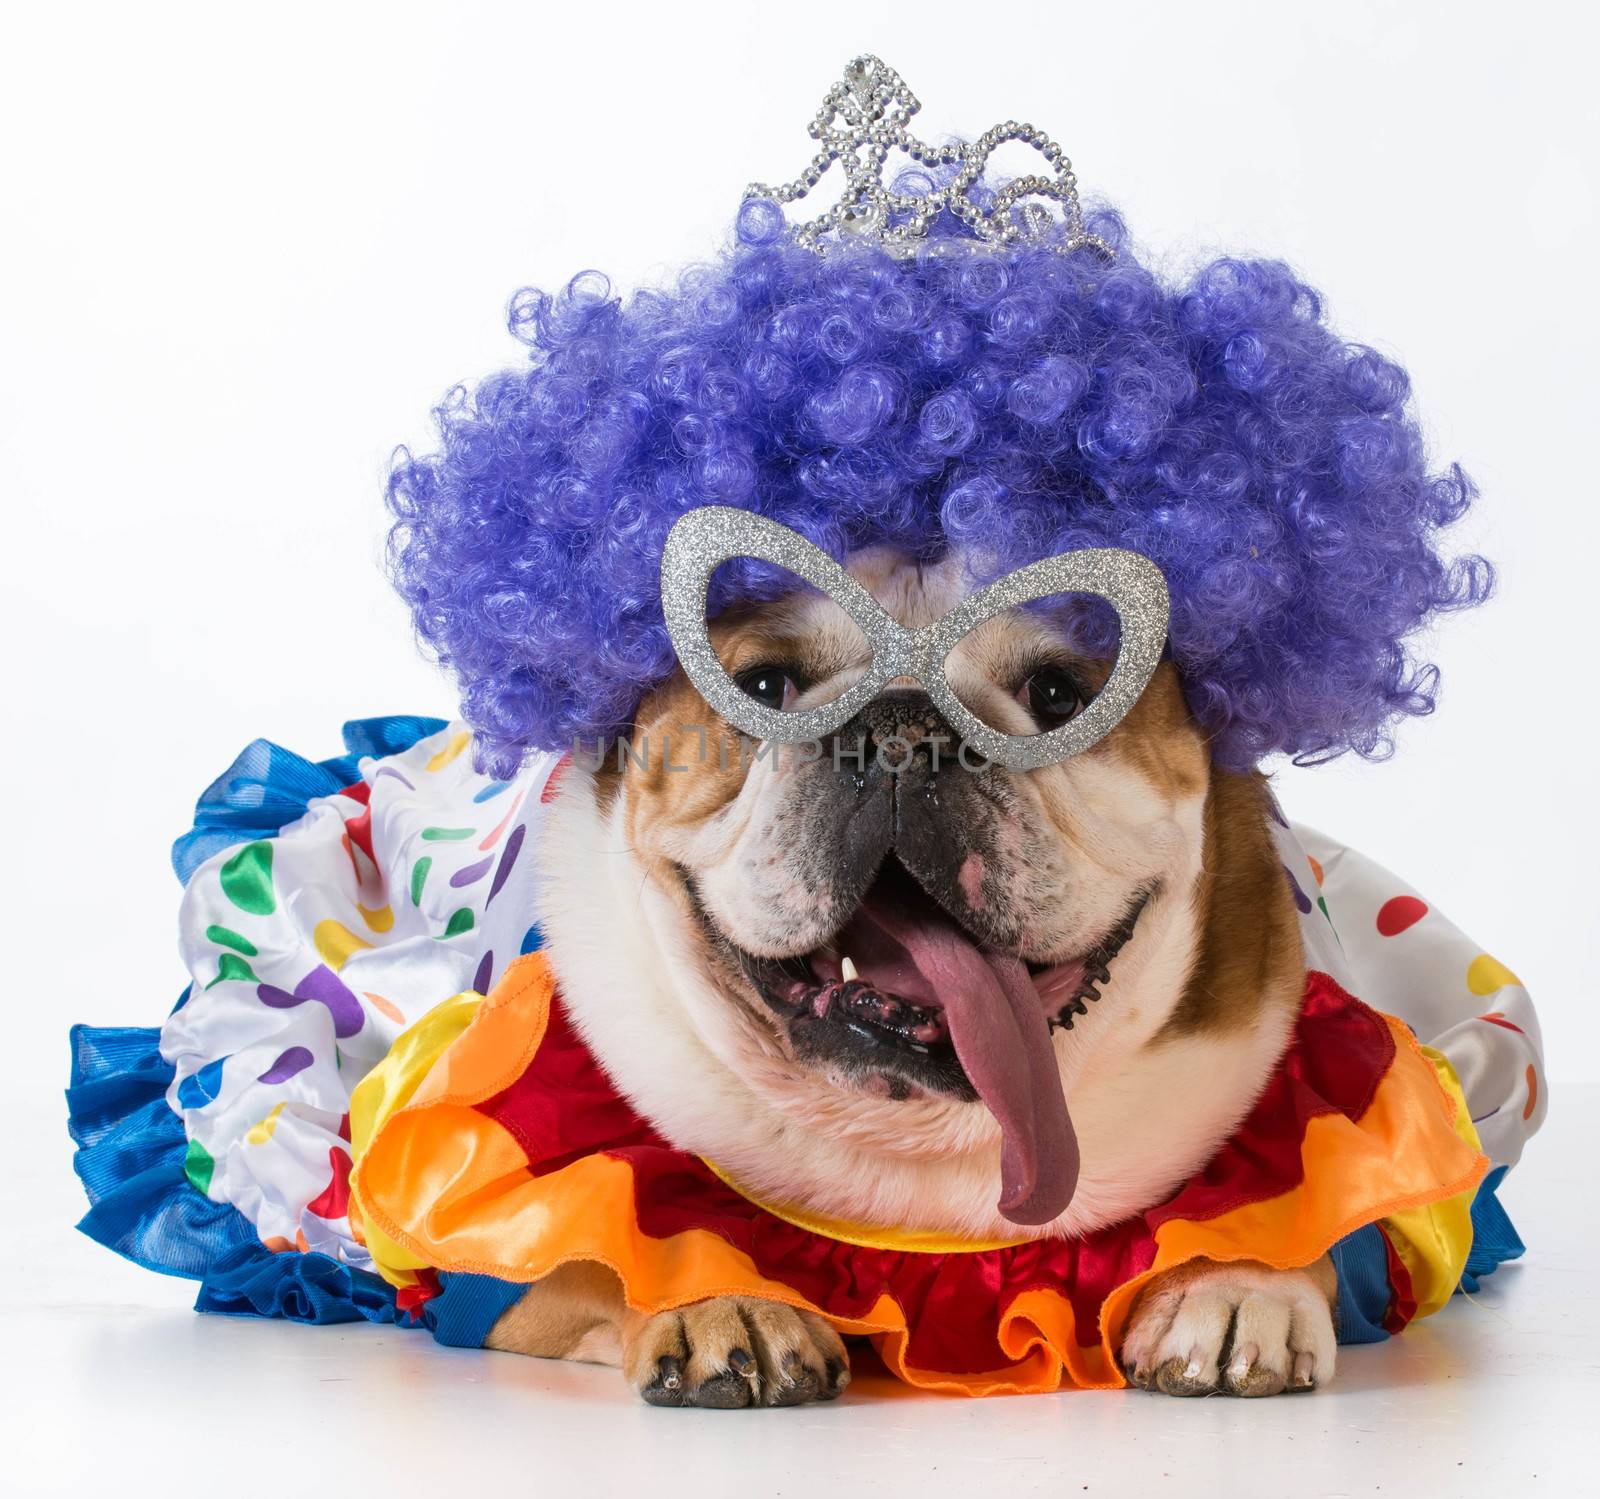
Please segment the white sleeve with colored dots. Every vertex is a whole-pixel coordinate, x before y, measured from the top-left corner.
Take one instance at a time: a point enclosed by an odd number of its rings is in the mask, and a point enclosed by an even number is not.
[[[532,915],[537,874],[523,844],[535,846],[555,755],[532,756],[510,781],[498,781],[475,768],[467,729],[458,723],[421,738],[404,751],[360,761],[360,780],[335,794],[314,796],[302,815],[268,836],[226,847],[198,866],[188,880],[179,918],[180,947],[193,984],[162,1030],[161,1051],[175,1073],[167,1098],[189,1136],[185,1172],[201,1193],[239,1209],[269,1248],[313,1250],[362,1268],[371,1257],[349,1222],[350,1106],[353,1090],[405,1032],[444,1001],[464,992],[487,994],[512,960],[538,942]]]
[[[1450,922],[1433,904],[1369,858],[1306,826],[1294,825],[1293,834],[1305,852],[1357,988],[1353,991],[1366,1003],[1406,1021],[1420,1041],[1444,1053],[1456,1071],[1483,1148],[1495,1166],[1515,1164],[1527,1139],[1541,1126],[1548,1106],[1539,1025],[1529,995],[1513,972]]]

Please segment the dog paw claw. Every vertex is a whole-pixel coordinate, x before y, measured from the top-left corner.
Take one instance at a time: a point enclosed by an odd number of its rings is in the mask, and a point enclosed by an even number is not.
[[[1223,1394],[1252,1398],[1313,1389],[1332,1377],[1335,1339],[1327,1291],[1306,1272],[1275,1270],[1247,1263],[1217,1264],[1198,1262],[1154,1281],[1133,1307],[1118,1360],[1130,1384],[1177,1397]]]
[[[651,1317],[630,1332],[624,1355],[625,1370],[646,1403],[662,1407],[720,1409],[793,1406],[836,1398],[850,1382],[848,1359],[842,1342],[832,1327],[818,1317],[781,1304],[727,1296]]]
[[[683,1372],[679,1359],[669,1355],[664,1355],[656,1362],[654,1378],[640,1390],[647,1403],[662,1406],[674,1406],[682,1403]]]

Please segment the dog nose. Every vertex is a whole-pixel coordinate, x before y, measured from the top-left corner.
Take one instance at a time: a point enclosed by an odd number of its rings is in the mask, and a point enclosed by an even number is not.
[[[914,769],[933,771],[955,761],[961,741],[929,696],[921,690],[893,689],[878,695],[834,734],[834,761],[841,769],[878,770],[899,774]]]

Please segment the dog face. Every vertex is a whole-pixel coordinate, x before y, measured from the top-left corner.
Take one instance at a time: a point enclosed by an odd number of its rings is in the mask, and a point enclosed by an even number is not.
[[[968,1174],[1010,1227],[1060,1224],[1100,1212],[1108,1193],[1099,1141],[1111,1124],[1095,1097],[1131,1087],[1129,1065],[1173,1035],[1217,1029],[1217,1005],[1184,1005],[1189,982],[1203,961],[1207,834],[1217,815],[1209,757],[1169,665],[1163,665],[1133,710],[1098,747],[1055,766],[1015,773],[971,755],[916,684],[894,683],[821,744],[754,751],[678,676],[642,704],[630,752],[564,793],[549,845],[569,876],[547,920],[559,975],[582,991],[572,1008],[603,1061],[668,1135],[792,1200],[817,1201],[797,1162],[845,1149],[901,1166],[900,1176]],[[1009,734],[1032,734],[1070,720],[1105,682],[1111,663],[1075,654],[1065,628],[1037,612],[1011,611],[970,632],[946,665],[956,695],[985,722]],[[717,622],[711,637],[728,672],[763,703],[803,708],[835,698],[866,670],[870,648],[834,602],[809,592]],[[602,966],[581,944],[600,940],[590,920],[571,920],[571,872],[598,859],[611,871],[611,906],[632,885],[635,967],[653,971],[635,1021],[699,1076],[680,1089],[637,1063],[638,1036],[625,1041],[626,994],[598,1002]],[[947,613],[968,586],[958,559],[930,569],[882,551],[854,558],[849,569],[902,625],[917,628]],[[901,1210],[925,1188],[900,1181]],[[1079,1135],[1089,1164],[1079,1191]],[[1260,1009],[1243,997],[1230,1013]]]

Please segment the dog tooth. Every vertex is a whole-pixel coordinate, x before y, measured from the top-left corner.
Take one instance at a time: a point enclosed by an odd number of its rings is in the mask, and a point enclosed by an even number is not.
[[[847,955],[842,958],[840,967],[841,977],[844,982],[849,982],[858,978],[858,970],[850,957]]]

